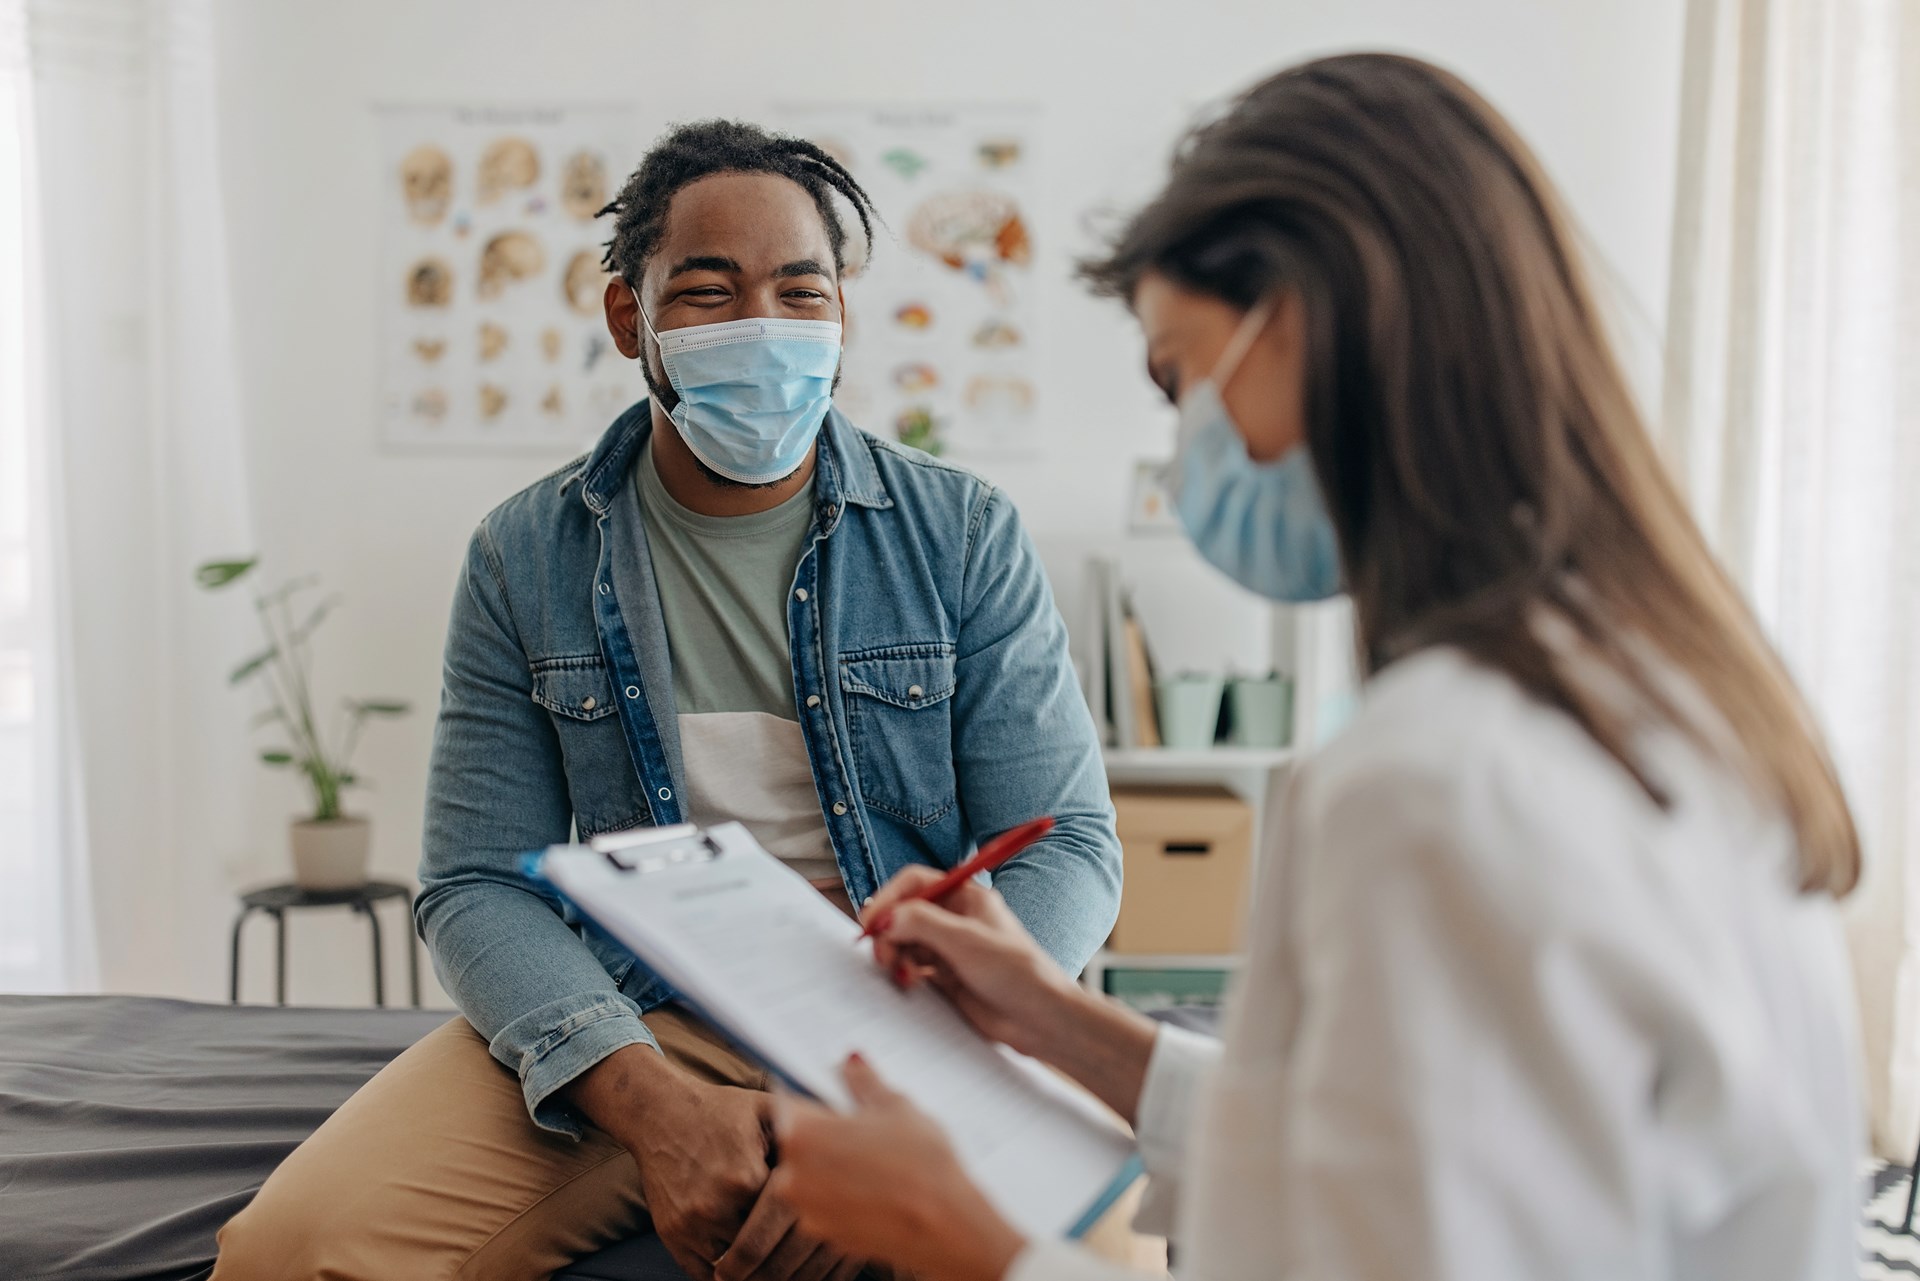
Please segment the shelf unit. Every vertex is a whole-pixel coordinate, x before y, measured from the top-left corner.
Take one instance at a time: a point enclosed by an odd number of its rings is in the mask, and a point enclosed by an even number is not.
[[[1244,748],[1221,746],[1207,749],[1109,748],[1103,753],[1110,786],[1168,783],[1184,784],[1217,783],[1238,794],[1252,807],[1254,820],[1254,878],[1261,874],[1261,855],[1276,837],[1282,793],[1298,754],[1291,748]],[[1188,969],[1235,969],[1238,957],[1206,954],[1138,955],[1111,953],[1103,948],[1093,956],[1081,978],[1094,991],[1104,991],[1104,975],[1109,968]],[[1243,892],[1243,898],[1252,894],[1251,882]]]
[[[1104,757],[1110,776],[1116,772],[1143,775],[1170,773],[1208,777],[1236,771],[1277,769],[1291,763],[1295,754],[1291,748],[1261,748],[1216,747],[1203,749],[1177,749],[1159,748],[1105,749]]]
[[[1353,620],[1346,600],[1297,605],[1262,605],[1206,565],[1183,538],[1131,532],[1123,537],[1054,536],[1035,539],[1073,639],[1076,663],[1084,673],[1106,656],[1102,629],[1107,616],[1094,608],[1086,562],[1096,556],[1114,564],[1133,591],[1136,609],[1162,671],[1283,671],[1294,678],[1291,742],[1309,750],[1337,731],[1350,712],[1355,688]],[[1244,798],[1254,809],[1255,857],[1243,904],[1264,872],[1262,856],[1277,840],[1282,800],[1300,750],[1229,748],[1186,749],[1107,747],[1103,756],[1110,785],[1220,783]],[[1213,956],[1124,957],[1100,951],[1082,976],[1098,989],[1107,967],[1156,965],[1167,970],[1232,968],[1236,958]]]

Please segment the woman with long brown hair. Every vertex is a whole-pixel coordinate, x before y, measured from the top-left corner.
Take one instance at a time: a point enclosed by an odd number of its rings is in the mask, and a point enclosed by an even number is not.
[[[1849,981],[1833,903],[1858,880],[1859,848],[1847,806],[1808,711],[1670,486],[1630,396],[1550,184],[1509,126],[1464,83],[1416,59],[1361,54],[1306,63],[1259,84],[1181,148],[1167,186],[1087,275],[1139,317],[1152,375],[1181,413],[1181,443],[1168,480],[1183,521],[1205,558],[1259,594],[1291,602],[1350,594],[1368,681],[1354,722],[1296,773],[1282,847],[1268,852],[1250,915],[1248,951],[1219,1046],[1161,1027],[1078,987],[1035,949],[991,890],[974,884],[937,907],[906,899],[932,875],[902,876],[866,912],[892,911],[877,959],[940,987],[984,1033],[1060,1067],[1135,1124],[1159,1209],[1167,1206],[1185,1278],[1836,1278],[1852,1274],[1860,1121]],[[854,1062],[855,1115],[787,1107],[775,1180],[808,1231],[931,1281],[1108,1277],[1110,1269],[1059,1243],[1022,1241],[959,1170],[940,1131]]]

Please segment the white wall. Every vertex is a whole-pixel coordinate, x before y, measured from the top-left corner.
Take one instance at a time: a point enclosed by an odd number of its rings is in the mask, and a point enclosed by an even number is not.
[[[1171,421],[1139,371],[1138,340],[1120,308],[1089,299],[1066,281],[1072,257],[1092,247],[1085,212],[1134,203],[1152,187],[1172,138],[1193,109],[1290,61],[1318,52],[1377,46],[1429,55],[1465,75],[1513,118],[1562,186],[1611,282],[1636,377],[1651,387],[1665,295],[1681,36],[1680,0],[1349,0],[1334,6],[1315,0],[1002,0],[941,8],[876,0],[667,4],[651,0],[338,0],[301,4],[222,0],[220,15],[225,158],[243,382],[262,549],[280,572],[317,570],[349,597],[322,640],[322,685],[341,693],[409,696],[422,714],[368,734],[360,771],[379,785],[359,802],[376,822],[376,869],[398,878],[413,872],[443,623],[466,536],[488,508],[563,457],[434,457],[383,454],[375,445],[376,102],[633,101],[656,124],[708,114],[762,115],[774,100],[974,101],[1006,97],[1043,106],[1048,195],[1035,220],[1039,272],[1060,282],[1040,303],[1047,449],[1033,462],[985,469],[1012,494],[1063,580],[1087,548],[1120,542],[1130,460],[1166,449]],[[1211,586],[1198,622],[1146,603],[1166,663],[1255,662],[1266,632],[1258,613]],[[364,926],[306,918],[295,921],[291,951],[293,997],[307,1001],[365,999]],[[251,778],[254,842],[247,850],[217,852],[235,880],[279,879],[284,869],[282,823],[297,799],[280,778]],[[160,967],[147,986],[213,996],[224,977]],[[1148,551],[1165,573],[1202,572],[1177,548]],[[265,994],[264,967],[254,965],[251,992]]]

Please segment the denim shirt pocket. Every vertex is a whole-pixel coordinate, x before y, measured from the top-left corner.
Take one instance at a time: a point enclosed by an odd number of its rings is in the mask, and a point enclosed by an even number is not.
[[[651,819],[619,718],[608,668],[600,656],[546,658],[531,664],[532,699],[550,713],[560,745],[578,836],[583,840],[595,834],[646,824]]]
[[[954,646],[943,642],[893,646],[844,654],[840,657],[840,680],[862,801],[866,806],[920,827],[931,826],[955,807],[957,792],[952,753],[951,705],[955,686]]]

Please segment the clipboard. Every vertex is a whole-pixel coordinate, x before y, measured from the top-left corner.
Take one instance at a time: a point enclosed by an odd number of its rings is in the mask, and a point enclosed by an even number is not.
[[[858,1050],[887,1082],[940,1123],[972,1178],[1004,1217],[1028,1235],[1047,1239],[1083,1235],[1142,1173],[1132,1139],[1092,1098],[1032,1060],[981,1038],[937,991],[924,984],[902,993],[874,966],[869,949],[853,945],[860,928],[734,822],[704,830],[689,824],[603,836],[584,846],[557,846],[524,857],[523,871],[570,902],[583,918],[630,950],[675,990],[681,1000],[794,1091],[842,1111],[852,1108],[839,1072],[848,1053]]]

